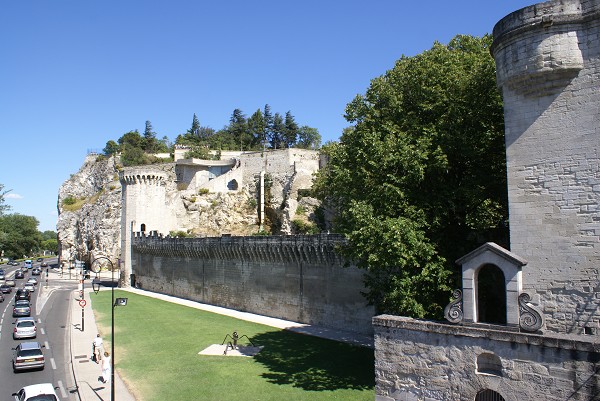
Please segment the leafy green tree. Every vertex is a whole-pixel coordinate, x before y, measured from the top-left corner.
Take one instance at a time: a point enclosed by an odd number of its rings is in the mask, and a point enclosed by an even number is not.
[[[490,54],[491,36],[480,38],[458,35],[446,46],[436,42],[431,49],[413,57],[403,57],[383,76],[373,79],[365,95],[359,95],[346,106],[346,119],[354,125],[343,132],[339,143],[323,146],[322,151],[329,158],[327,168],[319,172],[314,190],[337,211],[336,230],[345,234],[350,242],[345,255],[366,270],[367,299],[383,312],[419,317],[440,318],[448,299],[452,275],[457,278],[455,260],[486,241],[493,241],[508,246],[506,178],[503,133],[503,113],[501,99],[496,87],[494,62]]]
[[[127,143],[122,144],[121,161],[124,166],[129,166],[142,165],[149,164],[149,160],[146,154],[141,147],[137,147]]]
[[[247,121],[246,117],[240,109],[234,109],[234,110],[230,118],[230,124],[228,128],[229,133],[232,137],[239,145],[240,150],[247,149],[251,143],[251,137],[248,131]]]
[[[260,148],[265,143],[266,133],[266,123],[263,114],[259,108],[248,120],[248,128],[249,132],[252,136],[251,148],[256,149]]]
[[[285,115],[285,126],[283,134],[283,140],[285,147],[289,148],[295,146],[299,129],[298,125],[295,120],[294,116],[291,113],[291,111],[287,111]]]
[[[284,138],[285,126],[283,118],[279,113],[275,113],[273,118],[273,122],[270,133],[269,141],[271,149],[277,149],[285,147]]]
[[[11,191],[9,190],[4,190],[4,184],[0,184],[0,216],[2,216],[6,211],[10,210],[10,206],[6,205],[5,202],[5,195],[9,193]]]
[[[300,148],[306,149],[310,149],[315,150],[320,148],[321,142],[321,136],[316,128],[305,126],[299,127],[296,146]]]
[[[48,229],[40,234],[42,240],[57,239],[57,233]]]
[[[105,147],[102,152],[107,156],[109,156],[118,153],[120,148],[118,144],[113,140],[108,140]]]
[[[0,249],[4,251],[4,255],[11,258],[21,258],[25,256],[31,256],[39,247],[41,239],[41,235],[37,228],[39,223],[35,217],[18,214],[7,214],[0,217]]]
[[[124,145],[129,145],[132,147],[143,149],[143,138],[136,129],[135,131],[130,131],[126,133],[120,138],[118,140],[119,145],[121,145],[121,151]]]
[[[53,253],[57,253],[58,251],[58,243],[57,239],[45,239],[47,240],[42,240],[41,243],[40,248],[43,250],[49,251]]]

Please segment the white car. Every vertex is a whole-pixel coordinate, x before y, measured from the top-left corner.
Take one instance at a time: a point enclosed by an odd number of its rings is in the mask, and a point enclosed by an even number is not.
[[[34,284],[28,282],[23,285],[23,289],[28,290],[30,292],[34,292],[35,290],[35,288]]]
[[[27,280],[27,283],[32,283],[30,284],[36,285],[38,284],[38,280],[34,277],[32,277]]]
[[[37,330],[34,319],[30,317],[25,317],[23,318],[18,318],[15,323],[14,322],[15,327],[13,331],[13,339],[31,338],[35,338],[37,335]]]
[[[17,393],[13,393],[14,399],[16,401],[58,401],[59,399],[55,391],[55,389],[51,383],[44,383],[40,384],[37,384],[24,387]]]

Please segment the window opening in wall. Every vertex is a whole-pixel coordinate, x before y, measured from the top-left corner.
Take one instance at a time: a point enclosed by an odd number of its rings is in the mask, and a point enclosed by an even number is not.
[[[487,264],[480,269],[477,276],[477,300],[478,322],[494,324],[501,324],[505,325],[507,321],[506,298],[506,287],[504,274],[496,265]]]
[[[475,400],[476,401],[505,401],[505,399],[498,393],[494,391],[489,389],[486,389],[481,391],[476,395]]]
[[[236,180],[235,179],[228,182],[227,186],[229,190],[237,190],[238,188],[238,184]]]
[[[502,376],[502,364],[501,360],[497,355],[490,353],[483,353],[477,356],[477,364],[476,362],[477,373],[487,374],[491,375]]]
[[[141,232],[145,232],[146,230],[146,226],[145,224],[141,224],[140,229]]]

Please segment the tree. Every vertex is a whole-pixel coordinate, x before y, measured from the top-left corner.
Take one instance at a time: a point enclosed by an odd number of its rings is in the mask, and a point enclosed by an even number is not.
[[[0,249],[4,251],[4,255],[11,258],[21,258],[25,256],[31,256],[39,247],[41,239],[41,235],[37,228],[39,224],[38,220],[34,217],[17,214],[9,214],[0,217]]]
[[[310,149],[315,150],[320,148],[321,142],[321,136],[316,128],[305,126],[299,127],[296,146],[300,148],[306,149]]]
[[[121,149],[125,144],[129,145],[133,147],[142,149],[143,147],[143,138],[136,129],[135,131],[130,131],[126,133],[120,138],[118,140],[119,145],[121,145]]]
[[[156,134],[153,129],[151,122],[147,120],[145,123],[145,128],[143,136],[143,148],[146,153],[156,153],[158,150],[158,142],[156,138]]]
[[[251,139],[248,130],[247,122],[246,117],[240,109],[234,109],[234,110],[230,118],[230,124],[228,130],[231,135],[236,142],[240,144],[240,150],[244,150],[244,145],[248,146],[251,142]]]
[[[273,127],[274,122],[274,118],[271,112],[270,104],[266,104],[265,103],[263,116],[265,124],[265,135],[264,140],[265,142],[269,140],[271,138]],[[264,147],[265,147],[265,143],[260,144]]]
[[[120,148],[118,144],[113,140],[108,140],[105,147],[102,152],[107,156],[109,156],[118,153]]]
[[[252,136],[252,148],[255,149],[261,147],[265,142],[266,129],[266,125],[264,117],[260,109],[258,109],[248,120],[248,128],[249,132]]]
[[[285,125],[282,117],[279,113],[275,113],[273,119],[273,123],[271,128],[269,141],[271,149],[275,149],[282,148],[284,145],[283,137],[285,130]]]
[[[5,204],[5,195],[7,194],[12,190],[4,190],[4,184],[0,184],[0,216],[2,216],[6,211],[10,210],[10,206],[9,206]]]
[[[283,142],[287,148],[293,147],[296,143],[299,128],[296,122],[294,117],[291,113],[291,111],[287,111],[285,115],[285,126],[283,134]]]
[[[507,247],[507,202],[503,131],[503,113],[501,99],[496,87],[494,62],[490,54],[491,37],[456,36],[447,46],[435,43],[431,49],[413,57],[403,57],[383,76],[373,79],[365,95],[360,95],[347,105],[345,118],[354,126],[344,130],[339,143],[324,146],[322,151],[328,158],[327,167],[318,174],[314,188],[320,198],[327,201],[338,212],[334,228],[348,237],[349,245],[345,250],[347,257],[366,270],[367,298],[379,311],[419,317],[439,317],[448,301],[452,274],[458,273],[453,261],[485,242],[491,240]]]

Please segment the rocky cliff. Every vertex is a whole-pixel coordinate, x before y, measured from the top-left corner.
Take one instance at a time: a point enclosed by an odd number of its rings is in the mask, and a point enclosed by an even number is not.
[[[89,155],[78,172],[65,181],[59,191],[58,202],[59,216],[57,225],[59,244],[59,254],[63,262],[76,259],[88,262],[99,256],[106,256],[115,261],[121,254],[121,219],[122,201],[119,171],[144,168],[143,166],[128,168],[121,167],[117,156],[108,158],[100,155]],[[166,197],[163,205],[177,216],[177,223],[166,234],[196,236],[212,236],[226,233],[234,235],[253,235],[259,231],[257,206],[258,202],[257,185],[250,183],[238,191],[230,193],[207,193],[177,188],[174,163],[160,165],[160,169],[168,178],[165,183]],[[317,226],[319,203],[316,199],[300,194],[299,190],[309,188],[312,183],[312,171],[298,171],[293,174],[274,171],[269,174],[269,185],[266,212],[269,221],[265,231],[275,234],[292,234],[318,231]],[[166,211],[157,210],[151,213],[161,214]],[[155,169],[159,166],[148,166],[148,169]]]

